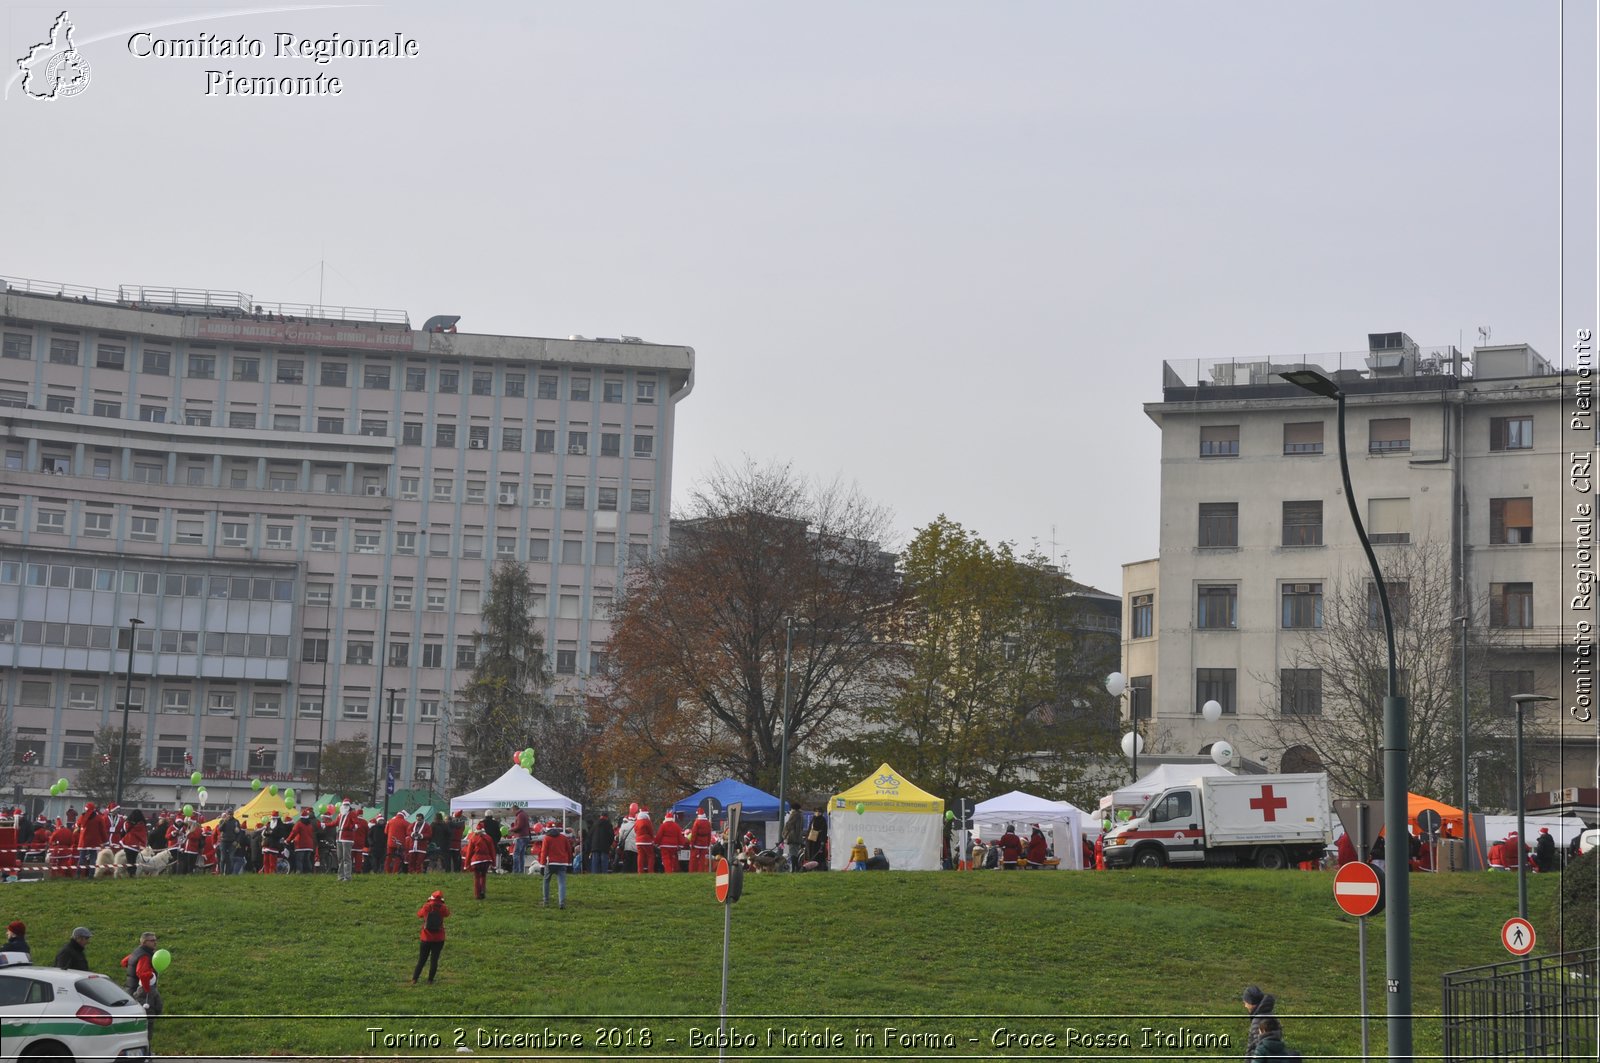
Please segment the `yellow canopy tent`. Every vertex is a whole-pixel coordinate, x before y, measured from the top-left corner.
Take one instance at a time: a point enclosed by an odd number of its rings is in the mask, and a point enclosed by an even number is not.
[[[273,795],[264,787],[249,802],[233,811],[236,820],[247,821],[252,829],[260,826],[268,821],[272,812],[277,811],[283,818],[292,819],[298,815],[298,810],[289,808],[281,794]],[[209,829],[220,821],[220,816],[205,823],[204,826]]]
[[[872,775],[832,798],[830,809],[831,868],[840,870],[848,866],[850,850],[856,837],[862,837],[868,850],[881,847],[893,870],[939,870],[941,862],[944,801],[916,787],[884,763]]]

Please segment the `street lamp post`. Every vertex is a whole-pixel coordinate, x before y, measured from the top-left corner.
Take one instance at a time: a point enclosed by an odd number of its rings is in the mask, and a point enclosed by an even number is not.
[[[1527,862],[1524,853],[1526,843],[1525,824],[1525,800],[1523,739],[1524,709],[1530,703],[1546,702],[1558,700],[1554,696],[1534,694],[1519,694],[1511,696],[1516,708],[1515,776],[1516,796],[1517,840],[1518,915],[1526,920],[1528,913],[1526,877]]]
[[[386,819],[390,814],[390,800],[392,796],[392,790],[387,781],[388,772],[392,770],[390,760],[395,720],[395,699],[399,690],[395,688],[391,688],[387,691],[389,695],[388,710],[388,735],[384,745],[385,789],[384,812]]]
[[[786,819],[786,779],[790,705],[790,679],[792,656],[792,643],[793,629],[796,622],[809,623],[807,618],[790,615],[784,618],[786,632],[782,694],[780,760],[778,837],[782,840]]]
[[[124,694],[121,732],[114,792],[114,804],[120,808],[123,794],[126,752],[127,748],[133,660],[137,628],[144,623],[141,618],[129,618],[129,642]]]
[[[1371,570],[1381,605],[1387,648],[1387,691],[1383,704],[1384,764],[1384,828],[1390,848],[1397,847],[1385,863],[1386,923],[1386,974],[1388,993],[1388,1052],[1391,1059],[1408,1059],[1413,1055],[1412,1002],[1411,921],[1409,898],[1409,862],[1405,856],[1408,833],[1408,705],[1397,689],[1397,657],[1391,604],[1378,562],[1361,519],[1350,479],[1345,423],[1346,398],[1342,389],[1318,371],[1306,369],[1279,374],[1283,379],[1313,394],[1337,401],[1336,426],[1341,478],[1350,516]]]
[[[1472,841],[1470,805],[1468,792],[1469,780],[1469,715],[1468,692],[1468,666],[1467,661],[1469,616],[1464,615],[1454,618],[1461,626],[1460,659],[1460,800],[1462,816],[1462,834],[1463,854],[1461,870],[1472,870]]]

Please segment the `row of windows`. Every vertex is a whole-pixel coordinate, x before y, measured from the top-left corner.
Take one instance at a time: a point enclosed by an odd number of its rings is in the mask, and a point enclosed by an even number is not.
[[[350,424],[344,415],[307,417],[299,413],[273,413],[270,424],[254,409],[229,411],[226,426],[232,429],[270,428],[274,432],[314,431],[319,434],[345,435]],[[361,416],[355,421],[357,434],[367,437],[389,437],[390,422],[387,417]],[[433,435],[435,449],[455,449],[461,444],[457,423],[436,423]],[[504,452],[522,452],[526,433],[519,425],[501,428],[498,449]],[[591,435],[589,429],[568,429],[564,451],[571,455],[588,455]],[[631,456],[645,460],[655,456],[653,431],[637,431],[632,434]],[[621,457],[624,435],[620,432],[596,432],[601,457]],[[90,411],[94,416],[115,419],[124,418],[124,399],[94,399]],[[190,406],[183,411],[182,424],[207,428],[213,424],[213,410],[208,406]],[[137,419],[147,423],[167,423],[170,410],[165,405],[146,403],[136,405]],[[558,431],[553,429],[536,429],[533,434],[534,453],[557,453]],[[424,446],[424,422],[407,420],[401,424],[401,443],[408,446]],[[488,450],[491,439],[489,425],[470,425],[465,437],[468,449]],[[50,394],[45,401],[48,412],[75,413],[81,410],[75,396]],[[26,405],[23,392],[0,391],[0,406],[19,408]]]
[[[1238,630],[1239,583],[1203,583],[1196,586],[1194,624],[1198,630]],[[1324,585],[1320,582],[1280,584],[1280,626],[1284,629],[1321,629],[1324,623],[1323,606]],[[1490,627],[1507,629],[1526,629],[1533,627],[1533,583],[1495,583],[1490,586]],[[1153,595],[1134,596],[1131,614],[1130,639],[1153,638]],[[1398,627],[1409,624],[1410,592],[1408,582],[1386,582],[1392,619]],[[1382,627],[1382,610],[1376,584],[1368,581],[1366,611],[1368,627]]]
[[[70,680],[61,682],[50,676],[24,677],[17,687],[16,705],[24,708],[55,709],[58,692],[64,699],[60,708],[90,710],[121,707],[124,687],[117,683],[104,690],[99,684]],[[202,698],[205,715],[235,715],[245,707],[251,716],[270,718],[283,716],[285,694],[279,689],[247,691],[210,686]],[[188,686],[162,686],[157,709],[164,714],[192,714],[196,692]],[[440,720],[440,692],[423,689],[417,703],[417,722],[428,723]],[[366,713],[371,699],[365,688],[350,688],[343,694],[341,716],[353,719],[352,712]],[[320,692],[300,694],[297,715],[303,718],[321,718],[324,712],[324,697]],[[146,707],[147,689],[141,684],[127,689],[129,712],[142,712]],[[395,721],[404,723],[410,716],[410,701],[397,699],[395,703]],[[19,736],[27,729],[18,728]]]
[[[159,652],[166,654],[192,655],[200,653],[203,644],[206,656],[229,656],[284,659],[288,657],[289,637],[212,631],[204,632],[164,629],[158,632],[139,627],[134,644],[136,650],[155,653],[159,642]],[[98,625],[0,619],[0,646],[15,643],[28,646],[105,650],[111,648],[114,640],[118,650],[128,647],[128,628]]]
[[[1524,450],[1533,448],[1533,415],[1491,417],[1488,442],[1490,451]],[[1373,418],[1368,421],[1368,453],[1379,454],[1410,451],[1411,443],[1411,418]],[[1282,451],[1284,455],[1320,454],[1324,452],[1325,422],[1284,422]],[[1200,426],[1199,456],[1203,458],[1240,457],[1240,424]]]
[[[1533,543],[1533,499],[1524,497],[1490,499],[1490,545],[1517,545]],[[1370,498],[1365,522],[1369,540],[1376,544],[1405,544],[1411,541],[1412,523],[1410,498]],[[1282,501],[1280,544],[1285,547],[1312,547],[1324,545],[1324,519],[1323,502],[1319,500]],[[1239,546],[1239,502],[1204,502],[1199,504],[1197,546],[1203,549],[1233,549]]]
[[[563,509],[587,510],[592,498],[598,511],[618,511],[621,488],[602,486],[591,496],[587,485],[569,484],[564,488]],[[133,507],[124,535],[134,541],[162,542],[164,517],[169,511]],[[187,516],[180,510],[172,526],[174,544],[209,545],[212,523],[203,513]],[[113,538],[115,511],[87,505],[82,508],[78,534],[91,538]],[[224,547],[248,547],[254,545],[253,521],[220,519],[217,523],[217,544]],[[41,503],[34,510],[33,531],[47,534],[68,535],[68,510]],[[335,552],[341,550],[341,527],[311,523],[309,530],[309,547],[313,550]],[[381,528],[365,528],[358,522],[351,534],[350,549],[358,553],[380,553],[384,537]],[[295,548],[295,524],[269,522],[265,527],[263,546],[273,549]],[[461,557],[481,557],[484,546],[483,528],[468,528],[461,534]],[[648,487],[629,490],[629,513],[650,513],[653,493]],[[450,553],[451,529],[441,525],[431,530],[430,553],[438,555]],[[0,531],[19,530],[20,512],[18,503],[0,503]],[[530,504],[537,508],[551,508],[554,489],[548,485],[531,485]],[[498,505],[521,505],[520,485],[505,483],[496,497]],[[453,498],[454,480],[434,478],[432,501],[448,501]],[[415,554],[418,531],[396,533],[396,552]],[[483,482],[469,482],[467,504],[487,504]],[[515,546],[503,550],[510,537],[502,535],[496,539],[497,556],[515,557]],[[402,499],[417,498],[414,482],[402,493]]]
[[[355,632],[343,640],[343,664],[365,666],[374,664],[376,643],[369,632]],[[418,647],[409,634],[390,636],[387,645],[386,665],[392,667],[411,667],[413,649]],[[416,658],[417,667],[427,669],[445,668],[445,644],[433,636],[426,636],[420,647],[420,655]],[[455,642],[453,668],[460,670],[472,669],[477,663],[477,638],[476,634],[458,637]],[[327,663],[330,659],[331,643],[328,637],[309,636],[302,639],[301,659],[303,663]],[[578,675],[579,653],[577,649],[558,648],[555,653],[554,670],[557,674]],[[593,649],[589,653],[589,673],[604,674],[608,665],[604,651]]]
[[[307,482],[298,469],[268,467],[266,490],[340,494],[346,490],[344,467],[316,467]],[[158,455],[135,452],[128,481],[163,485],[167,480],[167,461]],[[428,496],[431,501],[453,502],[456,495],[456,477],[436,471],[428,480]],[[589,484],[569,482],[563,488],[563,508],[586,509],[591,497]],[[73,457],[46,451],[40,458],[39,472],[73,475]],[[498,505],[522,505],[522,480],[501,480],[492,501]],[[622,488],[601,483],[592,494],[597,510],[618,511]],[[418,470],[407,470],[417,474],[398,477],[398,494],[402,500],[421,500],[423,478]],[[555,485],[547,482],[528,485],[527,502],[534,507],[553,507]],[[491,504],[488,480],[466,479],[464,501],[468,504]],[[209,462],[195,462],[181,469],[189,486],[210,486],[212,476]],[[636,486],[628,488],[629,512],[651,512],[653,488]],[[362,474],[359,492],[380,498],[389,492],[387,474]],[[248,490],[252,488],[253,469],[238,464],[228,470],[230,489]],[[92,458],[93,479],[113,479],[114,457],[97,455]],[[25,451],[13,448],[3,455],[6,470],[24,471]],[[10,513],[0,513],[0,519],[14,525],[16,514],[13,506]]]
[[[292,580],[261,577],[214,576],[132,569],[116,569],[0,560],[0,583],[82,590],[111,591],[148,595],[163,594],[169,597],[204,597],[243,600],[288,602],[293,600],[294,585]]]
[[[233,381],[254,382],[270,379],[278,384],[306,384],[306,358],[277,355],[268,368],[261,356],[234,352],[225,362],[218,354],[193,350],[184,357],[183,374],[190,379],[217,379],[225,373]],[[462,369],[449,367],[405,366],[400,380],[406,392],[461,393],[463,383]],[[393,365],[369,362],[360,367],[360,387],[367,390],[392,390],[396,379]],[[83,346],[77,339],[51,335],[46,360],[52,364],[79,365]],[[6,332],[0,342],[0,358],[32,360],[35,337],[28,333]],[[325,387],[352,387],[350,363],[324,360],[317,364],[318,383]],[[122,344],[102,342],[95,345],[95,367],[122,371],[128,368],[127,347]],[[172,376],[173,360],[171,351],[147,349],[143,353],[140,370],[147,375]],[[496,395],[494,369],[467,370],[467,391],[476,396]],[[568,376],[567,397],[572,401],[593,401],[595,378],[575,371]],[[500,394],[510,398],[526,396],[527,372],[506,370],[501,380]],[[608,376],[599,378],[599,399],[607,403],[624,403],[625,381]],[[560,376],[557,372],[536,374],[536,398],[555,399],[560,398]],[[657,382],[651,378],[635,378],[633,400],[639,404],[654,404]]]
[[[1279,670],[1278,707],[1281,716],[1321,715],[1323,711],[1323,674],[1321,669],[1284,668]],[[1195,673],[1196,698],[1193,710],[1198,715],[1208,700],[1218,700],[1224,714],[1236,714],[1236,669],[1198,668]],[[1534,692],[1534,673],[1527,670],[1496,670],[1489,673],[1489,704],[1492,712],[1505,716],[1515,714],[1513,695]],[[1135,720],[1151,718],[1153,676],[1130,676],[1129,683],[1131,711]],[[1370,679],[1369,700],[1376,705],[1382,697],[1388,684],[1385,669],[1374,669]],[[1397,677],[1402,695],[1405,691],[1407,679],[1403,669]]]

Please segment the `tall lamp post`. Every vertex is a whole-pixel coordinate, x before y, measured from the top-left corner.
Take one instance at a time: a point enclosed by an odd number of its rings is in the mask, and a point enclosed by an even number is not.
[[[144,623],[141,618],[129,618],[129,640],[122,719],[122,724],[115,782],[114,803],[120,808],[123,792],[126,753],[127,749],[133,659],[137,628]]]
[[[1379,596],[1387,645],[1387,691],[1383,704],[1384,764],[1384,828],[1390,846],[1404,846],[1408,835],[1408,708],[1406,699],[1398,694],[1396,646],[1391,604],[1379,565],[1359,513],[1350,478],[1345,425],[1346,394],[1332,381],[1316,370],[1305,369],[1279,374],[1286,381],[1313,394],[1336,401],[1337,442],[1343,488],[1352,522],[1369,564]],[[1413,1053],[1412,1006],[1411,917],[1409,899],[1409,864],[1402,847],[1385,863],[1386,923],[1386,975],[1388,991],[1388,1054],[1391,1059],[1410,1059]]]
[[[791,615],[784,618],[786,635],[785,640],[784,669],[782,692],[780,756],[778,837],[782,840],[786,817],[786,778],[790,704],[790,679],[792,656],[793,629],[796,622],[809,623],[808,619]]]
[[[1516,711],[1515,773],[1517,820],[1517,849],[1518,915],[1526,920],[1528,913],[1526,877],[1527,860],[1523,851],[1526,844],[1525,823],[1525,799],[1523,741],[1524,709],[1530,703],[1556,701],[1554,696],[1534,694],[1518,694],[1512,696]]]
[[[1136,783],[1139,777],[1137,762],[1138,755],[1142,750],[1144,742],[1138,726],[1137,708],[1130,695],[1129,700],[1129,718],[1131,730],[1122,737],[1121,744],[1123,755],[1131,759],[1132,781]],[[1112,673],[1105,679],[1105,688],[1111,696],[1120,700],[1129,692],[1126,676],[1121,671]]]

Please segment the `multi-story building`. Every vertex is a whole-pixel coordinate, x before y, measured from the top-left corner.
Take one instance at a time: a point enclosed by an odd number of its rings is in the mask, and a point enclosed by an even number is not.
[[[1560,666],[1567,581],[1562,548],[1568,470],[1562,438],[1577,380],[1558,373],[1528,345],[1478,346],[1468,359],[1454,348],[1420,349],[1401,332],[1369,336],[1369,351],[1276,362],[1213,361],[1165,365],[1163,399],[1144,408],[1162,432],[1160,554],[1124,567],[1124,656],[1132,710],[1165,752],[1193,754],[1225,738],[1239,755],[1278,770],[1316,770],[1320,761],[1305,748],[1286,745],[1275,722],[1287,715],[1323,713],[1323,675],[1303,666],[1309,642],[1323,638],[1324,594],[1364,578],[1372,626],[1379,617],[1368,565],[1349,516],[1341,482],[1335,432],[1335,404],[1284,382],[1279,373],[1310,366],[1330,376],[1347,395],[1347,434],[1353,491],[1380,562],[1423,544],[1447,567],[1446,620],[1475,615],[1482,628],[1465,634],[1491,646],[1474,684],[1506,723],[1495,731],[1509,749],[1513,693],[1565,695],[1572,689]],[[1565,699],[1529,713],[1529,791],[1581,785],[1596,776],[1593,735],[1559,736]],[[1206,725],[1200,711],[1210,699],[1222,704],[1222,723]],[[1491,803],[1510,803],[1502,788],[1473,796]],[[1390,587],[1404,608],[1407,587]]]
[[[479,610],[498,561],[528,566],[561,699],[576,699],[603,659],[610,602],[627,568],[666,544],[675,407],[693,385],[693,350],[647,342],[458,334],[450,317],[413,330],[404,312],[260,305],[241,293],[138,289],[101,290],[7,279],[0,288],[0,693],[26,792],[35,796],[88,762],[97,728],[118,725],[129,674],[131,722],[155,775],[138,780],[148,788],[202,771],[216,800],[260,777],[313,788],[326,743],[360,735],[382,745],[400,785],[448,786],[448,705],[474,663]]]

